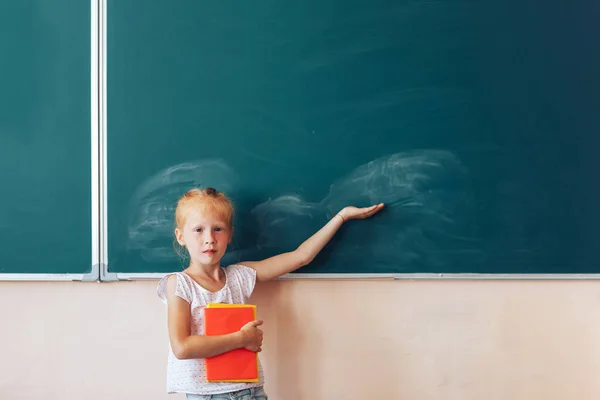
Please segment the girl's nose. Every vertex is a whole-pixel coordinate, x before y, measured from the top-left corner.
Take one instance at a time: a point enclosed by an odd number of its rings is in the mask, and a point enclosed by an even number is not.
[[[215,242],[214,237],[211,233],[207,233],[205,237],[205,243],[208,244],[214,244]]]

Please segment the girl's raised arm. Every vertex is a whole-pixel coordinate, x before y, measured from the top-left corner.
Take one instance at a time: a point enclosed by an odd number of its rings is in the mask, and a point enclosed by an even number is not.
[[[262,261],[242,262],[241,264],[255,269],[257,274],[257,280],[260,282],[271,280],[309,264],[331,239],[343,223],[351,219],[364,219],[369,217],[380,211],[385,206],[381,203],[370,207],[360,208],[350,206],[343,209],[318,231],[299,246],[296,250],[271,257]]]

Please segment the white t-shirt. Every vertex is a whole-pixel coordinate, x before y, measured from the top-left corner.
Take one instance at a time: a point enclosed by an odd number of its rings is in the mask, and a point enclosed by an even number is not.
[[[209,303],[245,304],[252,293],[256,282],[256,273],[254,269],[240,265],[232,265],[223,269],[225,273],[226,282],[223,288],[217,292],[211,292],[203,288],[189,276],[182,272],[174,273],[177,277],[176,295],[190,304],[191,316],[191,335],[204,335],[204,308]],[[205,368],[205,359],[196,359],[180,360],[176,358],[169,345],[167,376],[167,389],[169,393],[211,394],[226,393],[264,385],[264,378],[262,368],[259,361],[259,382],[245,383],[212,383],[206,381]],[[169,276],[174,274],[169,274],[160,281],[157,288],[157,293],[163,303],[167,305],[166,294],[166,283]]]

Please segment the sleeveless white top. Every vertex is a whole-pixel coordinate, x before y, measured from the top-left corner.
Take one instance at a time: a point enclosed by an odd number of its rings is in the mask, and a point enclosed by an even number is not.
[[[189,276],[182,272],[174,273],[177,277],[176,295],[190,304],[191,316],[191,335],[204,335],[204,308],[209,303],[245,304],[253,292],[256,280],[256,270],[242,265],[232,265],[223,269],[225,273],[226,282],[223,288],[217,292],[211,292],[203,288]],[[167,392],[172,393],[184,393],[205,395],[231,392],[253,387],[263,386],[264,382],[262,367],[259,361],[259,381],[250,383],[214,383],[206,381],[205,366],[205,359],[177,360],[169,344],[169,350],[167,372]],[[157,288],[157,294],[163,303],[167,305],[166,294],[166,283],[169,276],[174,274],[169,274],[160,281]]]

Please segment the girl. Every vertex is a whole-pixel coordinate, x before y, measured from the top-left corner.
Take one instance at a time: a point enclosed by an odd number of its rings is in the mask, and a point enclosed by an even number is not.
[[[266,400],[267,396],[262,388],[264,381],[261,366],[259,383],[210,383],[205,380],[204,359],[239,348],[244,348],[257,352],[261,351],[263,334],[259,327],[263,322],[258,320],[248,323],[235,333],[218,336],[204,336],[203,309],[208,303],[245,303],[251,295],[256,283],[271,280],[309,264],[327,243],[344,222],[353,219],[363,219],[371,216],[383,208],[383,203],[365,208],[345,207],[324,226],[295,250],[260,261],[244,262],[223,268],[220,263],[233,234],[233,207],[228,198],[214,189],[192,189],[179,199],[175,213],[176,225],[175,234],[177,242],[187,250],[190,258],[190,265],[183,272],[166,275],[159,283],[157,291],[162,301],[168,305],[168,329],[170,344],[167,373],[167,389],[169,393],[179,392],[187,394],[187,399],[221,399]]]

